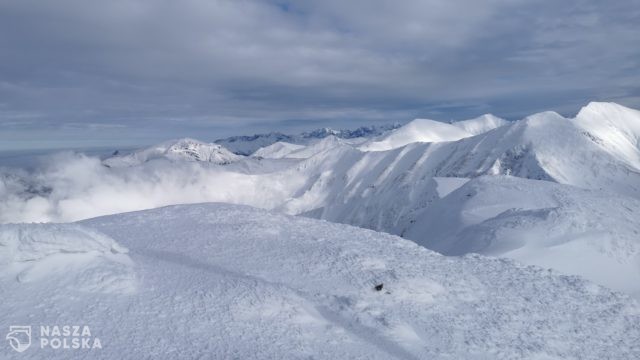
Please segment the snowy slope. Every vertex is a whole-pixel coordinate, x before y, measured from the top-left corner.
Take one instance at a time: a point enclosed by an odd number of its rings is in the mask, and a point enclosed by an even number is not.
[[[279,159],[287,157],[291,152],[302,149],[306,146],[302,145],[294,144],[280,141],[275,143],[261,148],[252,154],[253,157],[258,157],[272,159]]]
[[[300,149],[295,150],[289,153],[286,157],[289,158],[306,159],[323,152],[334,149],[346,146],[349,147],[351,146],[349,142],[339,138],[335,136],[328,136],[320,140],[313,142],[306,146]]]
[[[353,227],[281,215],[239,206],[207,204],[162,208],[83,221],[86,242],[57,237],[57,248],[72,253],[92,248],[129,247],[127,272],[134,271],[135,282],[131,292],[106,292],[74,287],[68,276],[53,270],[30,282],[17,282],[15,274],[22,258],[1,263],[0,281],[3,297],[0,307],[3,329],[10,324],[69,324],[90,325],[92,335],[101,338],[102,350],[43,350],[35,346],[18,355],[5,345],[0,351],[2,358],[41,359],[241,358],[280,359],[288,358],[437,359],[467,358],[488,359],[600,359],[604,358],[629,359],[640,357],[640,305],[628,298],[574,277],[561,276],[540,268],[520,266],[510,261],[476,256],[453,258],[438,255],[406,240]],[[28,243],[29,252],[48,253],[53,249],[41,225],[23,225],[19,236],[6,234],[14,229],[1,226],[4,241],[21,247]],[[78,225],[59,224],[52,230],[57,234],[80,232]],[[384,284],[381,292],[373,289],[376,284]],[[46,257],[35,259],[36,264],[47,261]]]
[[[623,161],[636,170],[640,171],[640,111],[632,109],[613,103],[606,103],[592,102],[581,109],[574,120],[577,126],[585,130],[589,135],[593,137],[595,142],[604,149]]]
[[[640,197],[640,173],[631,168],[621,159],[604,150],[570,120],[550,112],[534,115],[522,120],[505,125],[480,135],[453,142],[414,144],[387,151],[366,152],[344,149],[329,150],[305,161],[294,169],[286,170],[290,177],[301,176],[309,179],[295,197],[287,200],[282,209],[289,214],[301,214],[402,235],[411,222],[416,222],[416,214],[439,197],[433,177],[473,178],[483,175],[510,175],[525,178],[544,180],[590,189],[602,189],[625,196]]]
[[[360,149],[364,151],[382,151],[397,148],[411,143],[420,142],[432,142],[455,141],[472,135],[462,128],[438,121],[426,119],[415,119],[407,124],[380,137],[371,140],[361,145]]]
[[[385,155],[363,154],[357,163],[350,166],[360,169],[367,169],[381,161],[380,168],[409,163],[403,178],[409,177],[415,180],[431,177],[458,177],[469,178],[484,175],[511,175],[526,178],[546,180],[591,189],[607,189],[620,194],[636,197],[640,197],[640,171],[629,165],[629,159],[606,150],[594,140],[594,136],[606,136],[597,132],[587,133],[571,119],[566,119],[554,112],[548,112],[533,115],[522,120],[513,122],[482,134],[452,142],[447,142],[420,144],[410,144],[402,148],[384,152]],[[398,173],[393,168],[384,173]]]
[[[133,153],[121,156],[114,156],[104,160],[103,164],[110,167],[123,167],[134,166],[158,158],[164,158],[175,161],[197,161],[208,162],[218,164],[226,164],[240,160],[242,157],[232,153],[220,145],[211,143],[206,143],[193,139],[186,138],[182,139],[168,141],[145,149],[134,151]]]
[[[640,223],[638,219],[640,212],[640,201],[604,192],[579,189],[549,182],[499,176],[474,178],[436,202],[417,217],[412,225],[404,233],[404,237],[446,255],[463,255],[471,252],[512,258],[522,262],[555,269],[567,274],[577,274],[614,289],[627,292],[640,298]]]
[[[450,124],[461,129],[474,136],[478,135],[502,126],[503,126],[509,123],[505,120],[490,114],[486,114],[479,117],[472,119],[453,122]]]
[[[259,149],[251,156],[266,159],[307,159],[320,153],[341,147],[355,147],[367,140],[363,138],[359,138],[343,139],[332,135],[321,139],[309,142],[307,145],[301,145],[279,142]]]
[[[464,138],[478,135],[507,124],[508,122],[491,114],[486,114],[476,118],[449,123],[426,119],[416,119],[401,127],[379,137],[370,140],[361,145],[360,149],[364,151],[383,151],[397,148],[411,143],[420,142],[427,142],[425,143],[455,141]]]

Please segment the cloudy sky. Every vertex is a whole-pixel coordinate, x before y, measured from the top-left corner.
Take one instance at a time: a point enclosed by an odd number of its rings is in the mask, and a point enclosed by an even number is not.
[[[419,116],[444,120],[469,118],[488,112],[511,119],[549,109],[571,116],[589,100],[608,100],[640,109],[640,0],[601,1],[593,0],[539,1],[503,0],[369,0],[265,1],[239,0],[0,0],[0,149],[142,144],[186,135],[210,141],[223,136],[276,130],[290,132],[325,126],[340,128],[407,121]]]

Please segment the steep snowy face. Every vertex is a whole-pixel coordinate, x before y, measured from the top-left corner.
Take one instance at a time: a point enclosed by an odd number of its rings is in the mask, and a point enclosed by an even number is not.
[[[123,156],[114,156],[103,161],[103,164],[110,167],[124,167],[137,165],[158,158],[164,158],[176,161],[197,161],[213,163],[222,165],[237,161],[244,157],[232,153],[220,145],[211,143],[205,143],[197,140],[185,138],[175,141],[168,141],[143,150],[139,150]]]
[[[416,119],[401,127],[391,132],[380,137],[367,142],[360,146],[360,149],[364,151],[384,151],[400,147],[411,143],[420,142],[434,142],[453,141],[472,136],[472,135],[462,128],[441,122],[427,119]]]
[[[635,170],[640,171],[640,111],[632,109],[613,103],[604,103],[592,102],[581,109],[574,120],[577,126],[583,129],[585,133],[592,138],[595,143],[608,152],[625,162]]]
[[[42,283],[23,284],[2,272],[0,278],[3,295],[0,310],[7,324],[29,324],[36,318],[39,325],[70,321],[90,324],[92,335],[100,337],[102,348],[86,352],[30,348],[19,356],[26,359],[125,358],[322,358],[411,359],[492,358],[630,359],[639,357],[637,341],[640,336],[640,307],[636,301],[580,279],[529,266],[525,267],[508,260],[470,256],[459,258],[444,257],[401,238],[343,225],[281,215],[245,207],[215,204],[170,207],[87,220],[81,225],[99,231],[131,250],[129,254],[139,283],[135,291],[127,294],[85,292],[60,286],[57,279]],[[12,350],[7,346],[0,348],[0,356],[7,358]]]
[[[588,190],[547,182],[500,176],[473,179],[434,203],[415,218],[415,222],[403,233],[404,237],[446,255],[463,255],[471,252],[517,259],[525,263],[556,269],[564,273],[580,275],[606,286],[640,297],[640,248],[640,224],[637,220],[640,209],[640,201],[634,199],[600,191]]]
[[[544,112],[497,128],[482,134],[452,142],[431,143],[420,145],[407,145],[407,149],[421,148],[422,157],[410,161],[415,163],[411,170],[426,176],[451,177],[476,177],[482,175],[510,175],[519,177],[552,181],[592,189],[608,189],[618,193],[640,198],[640,172],[632,168],[621,158],[610,152],[604,151],[594,138],[598,133],[591,134],[578,127],[574,122],[553,112]],[[415,154],[414,151],[407,150],[398,154]]]
[[[620,194],[636,197],[640,197],[640,172],[636,169],[630,167],[624,157],[618,156],[614,153],[602,150],[601,140],[608,136],[601,131],[594,130],[587,132],[578,126],[573,119],[565,119],[554,113],[544,113],[528,117],[526,123],[526,128],[523,133],[523,142],[531,144],[531,149],[540,168],[555,182],[591,189],[607,189]]]

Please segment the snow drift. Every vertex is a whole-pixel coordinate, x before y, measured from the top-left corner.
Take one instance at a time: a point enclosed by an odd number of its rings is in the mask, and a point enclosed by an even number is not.
[[[22,285],[13,286],[20,293],[28,293],[34,286],[59,286],[76,290],[106,293],[125,293],[135,290],[135,279],[130,258],[126,255],[128,250],[100,232],[86,227],[72,224],[10,224],[0,226],[0,266],[4,281],[13,279]],[[33,284],[28,286],[23,284]]]

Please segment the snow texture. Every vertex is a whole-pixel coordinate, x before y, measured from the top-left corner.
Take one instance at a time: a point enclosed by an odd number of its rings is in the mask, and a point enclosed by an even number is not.
[[[349,226],[271,213],[246,207],[216,204],[167,207],[82,221],[82,231],[71,225],[52,230],[76,233],[57,248],[105,251],[115,243],[96,233],[102,232],[127,248],[139,283],[131,293],[98,293],[60,286],[56,280],[22,283],[3,271],[0,280],[3,296],[1,307],[3,327],[13,324],[53,324],[64,323],[90,325],[93,335],[101,338],[102,350],[43,350],[35,347],[17,355],[7,346],[0,349],[3,358],[38,359],[242,358],[247,359],[321,358],[400,359],[631,359],[640,357],[640,305],[627,297],[573,276],[564,276],[548,270],[475,255],[458,258],[444,257],[404,239]],[[51,245],[33,236],[27,253],[50,254]],[[22,225],[22,229],[42,229],[40,225]],[[3,235],[16,229],[3,226]],[[381,292],[373,288],[383,283]]]
[[[477,118],[450,123],[450,124],[432,120],[424,119],[416,119],[401,127],[379,137],[371,140],[363,144],[360,149],[366,151],[382,151],[397,148],[411,143],[420,142],[424,142],[428,143],[452,141],[481,134],[496,128],[507,124],[507,121],[499,118],[491,114],[486,114]]]
[[[73,224],[10,224],[0,226],[0,267],[3,280],[11,283],[14,279],[19,285],[17,296],[28,294],[29,289],[52,284],[64,289],[85,292],[114,293],[126,293],[134,291],[136,283],[131,261],[127,254],[128,250],[110,238],[90,228]],[[21,289],[28,293],[23,294]]]

